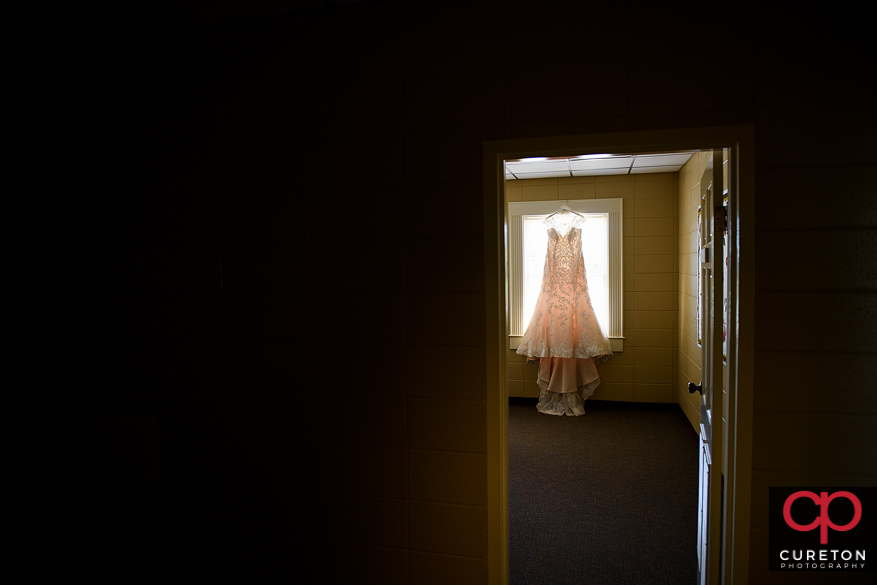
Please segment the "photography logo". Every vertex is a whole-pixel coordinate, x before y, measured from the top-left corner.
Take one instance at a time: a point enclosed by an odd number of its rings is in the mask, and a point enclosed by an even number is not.
[[[770,538],[770,570],[783,571],[877,571],[877,488],[809,487],[771,487],[769,492]]]

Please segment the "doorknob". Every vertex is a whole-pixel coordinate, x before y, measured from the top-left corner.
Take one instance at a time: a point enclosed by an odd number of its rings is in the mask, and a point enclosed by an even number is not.
[[[692,382],[691,381],[688,385],[688,390],[690,394],[692,394],[696,392],[701,392],[699,393],[703,394],[702,381],[700,384],[696,385]]]

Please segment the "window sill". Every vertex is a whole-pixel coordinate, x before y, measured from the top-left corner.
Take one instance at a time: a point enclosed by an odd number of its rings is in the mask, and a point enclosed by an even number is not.
[[[613,352],[619,353],[624,351],[624,337],[611,337],[610,335],[609,340],[611,344]],[[517,350],[520,344],[521,336],[509,335],[509,349],[513,350]]]

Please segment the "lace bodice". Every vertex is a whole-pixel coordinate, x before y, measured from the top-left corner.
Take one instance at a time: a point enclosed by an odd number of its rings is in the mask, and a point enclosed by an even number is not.
[[[548,229],[555,229],[561,237],[566,236],[571,228],[581,227],[587,220],[581,215],[566,209],[562,209],[546,218],[543,223]]]

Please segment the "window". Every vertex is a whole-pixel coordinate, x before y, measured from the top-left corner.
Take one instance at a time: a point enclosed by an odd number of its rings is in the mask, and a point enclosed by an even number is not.
[[[586,222],[582,229],[582,244],[590,296],[600,325],[612,343],[613,351],[623,351],[622,320],[622,199],[591,199],[566,202],[569,207],[586,218]],[[510,348],[516,349],[520,339],[530,320],[541,286],[547,242],[547,231],[542,223],[545,217],[558,210],[561,201],[509,203],[509,278]]]

